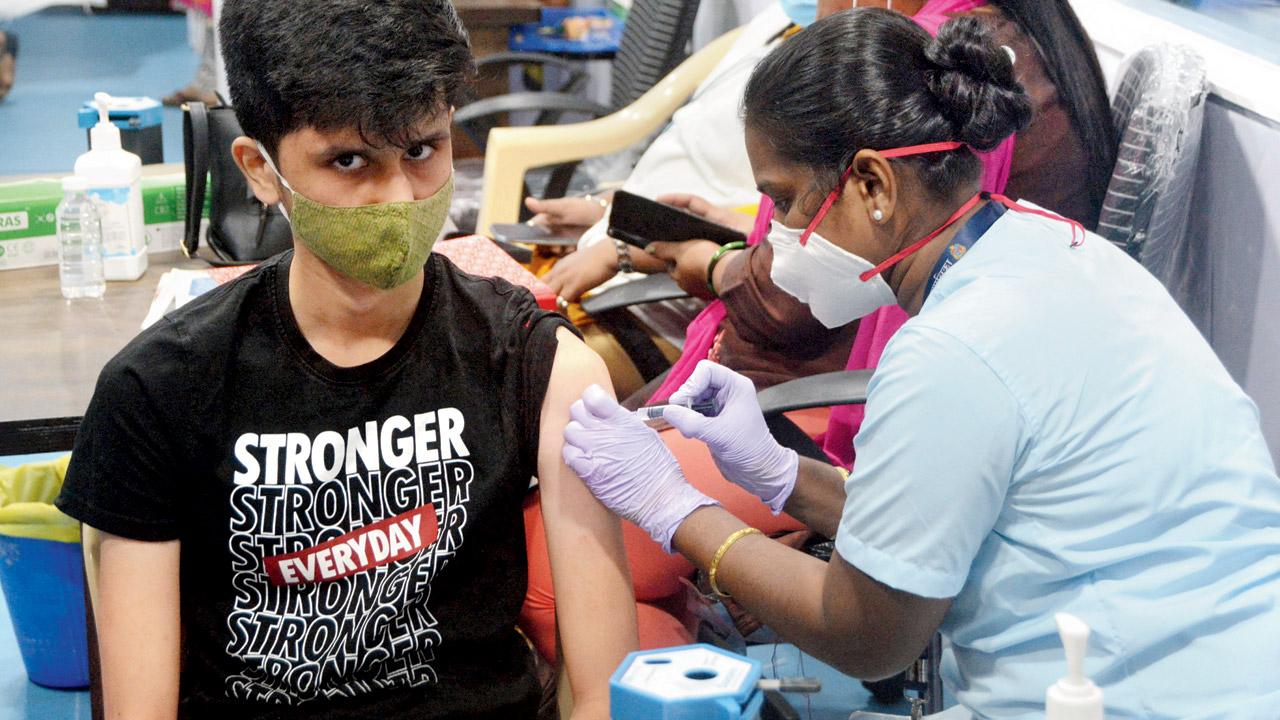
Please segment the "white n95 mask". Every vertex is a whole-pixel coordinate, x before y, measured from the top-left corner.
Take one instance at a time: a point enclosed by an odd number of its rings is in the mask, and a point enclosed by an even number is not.
[[[816,229],[837,200],[855,170],[855,165],[850,163],[805,230],[793,229],[773,220],[769,239],[775,250],[771,276],[777,286],[808,305],[812,314],[828,328],[840,327],[898,301],[881,274],[907,256],[919,250],[971,207],[977,197],[934,232],[880,264],[876,265],[831,243],[817,234]],[[945,141],[877,151],[886,159],[929,153],[954,151],[967,146],[957,141]]]
[[[828,328],[836,328],[871,314],[882,306],[896,304],[897,300],[887,283],[878,273],[864,281],[859,277],[875,268],[872,263],[835,245],[815,232],[810,233],[805,244],[799,242],[804,229],[790,228],[774,219],[768,238],[773,248],[771,279],[780,289],[808,305],[813,316]]]

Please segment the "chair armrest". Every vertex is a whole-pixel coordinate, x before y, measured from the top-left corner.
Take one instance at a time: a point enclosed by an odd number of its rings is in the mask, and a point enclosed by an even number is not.
[[[477,72],[483,72],[487,69],[495,70],[517,66],[527,66],[556,67],[567,74],[567,78],[556,91],[568,94],[574,94],[581,90],[588,80],[588,74],[581,63],[575,63],[553,55],[529,52],[504,52],[483,57],[476,61]]]
[[[560,57],[548,54],[531,52],[499,52],[476,59],[475,63],[477,70],[483,70],[492,66],[499,67],[517,65],[553,65],[560,68],[573,75],[583,75],[580,64],[572,62]]]
[[[873,370],[856,370],[825,373],[796,379],[766,389],[758,393],[758,401],[764,414],[770,416],[793,410],[841,405],[862,404],[866,402],[868,386]]]
[[[454,122],[466,132],[471,139],[483,152],[487,152],[488,138],[502,115],[509,112],[535,111],[539,113],[533,125],[538,126],[555,124],[564,113],[580,113],[596,118],[609,114],[613,109],[579,96],[553,92],[518,92],[482,99],[458,109],[454,116]]]
[[[488,234],[492,223],[517,222],[522,195],[522,185],[525,174],[531,168],[554,165],[618,151],[646,137],[661,126],[692,93],[724,56],[741,33],[740,28],[720,37],[686,60],[631,105],[602,118],[581,123],[548,126],[495,128],[489,134],[485,155],[484,182],[476,232]]]
[[[635,305],[688,297],[687,293],[678,286],[673,278],[665,273],[658,273],[615,286],[581,301],[583,310],[593,316],[616,309]]]
[[[473,122],[479,118],[500,113],[526,111],[550,111],[588,114],[594,117],[602,117],[612,112],[612,108],[579,96],[556,92],[518,92],[482,99],[457,109],[454,116],[454,121],[461,124]]]

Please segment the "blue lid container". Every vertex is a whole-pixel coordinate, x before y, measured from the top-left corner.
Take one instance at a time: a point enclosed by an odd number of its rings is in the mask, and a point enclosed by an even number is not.
[[[762,666],[758,661],[704,644],[630,653],[610,679],[610,716],[616,720],[751,720],[757,717],[763,702],[763,693],[756,688],[762,676]]]
[[[107,109],[109,121],[120,129],[122,149],[139,156],[143,164],[163,163],[163,136],[162,131],[163,109],[160,103],[148,97],[119,97],[111,96]],[[84,102],[77,115],[79,127],[85,129],[87,145],[92,146],[91,130],[99,121],[99,110],[94,100]]]
[[[162,105],[156,100],[146,97],[119,97],[113,96],[108,108],[108,114],[110,121],[122,130],[136,130],[161,125],[163,117]],[[78,111],[78,126],[86,130],[97,124],[99,116],[97,105],[93,100],[87,100]]]

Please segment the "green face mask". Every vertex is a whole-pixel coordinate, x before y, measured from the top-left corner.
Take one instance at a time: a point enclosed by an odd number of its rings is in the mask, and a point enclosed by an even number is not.
[[[409,281],[422,269],[446,220],[453,193],[453,176],[433,195],[425,199],[348,207],[331,206],[312,201],[294,190],[279,172],[266,150],[258,144],[269,166],[292,195],[294,212],[288,213],[281,204],[280,209],[290,223],[294,235],[314,254],[337,271],[360,282],[383,289],[392,289]]]

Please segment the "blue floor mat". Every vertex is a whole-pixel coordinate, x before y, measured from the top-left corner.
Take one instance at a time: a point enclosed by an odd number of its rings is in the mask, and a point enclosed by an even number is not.
[[[187,42],[187,26],[184,16],[135,14],[88,15],[77,9],[57,8],[20,18],[11,23],[8,29],[20,37],[15,86],[0,107],[0,176],[31,173],[70,173],[76,157],[87,149],[86,134],[76,123],[76,113],[80,105],[98,91],[121,95],[143,95],[158,99],[191,82],[199,61]],[[165,162],[182,162],[181,110],[165,107],[163,122]]]

